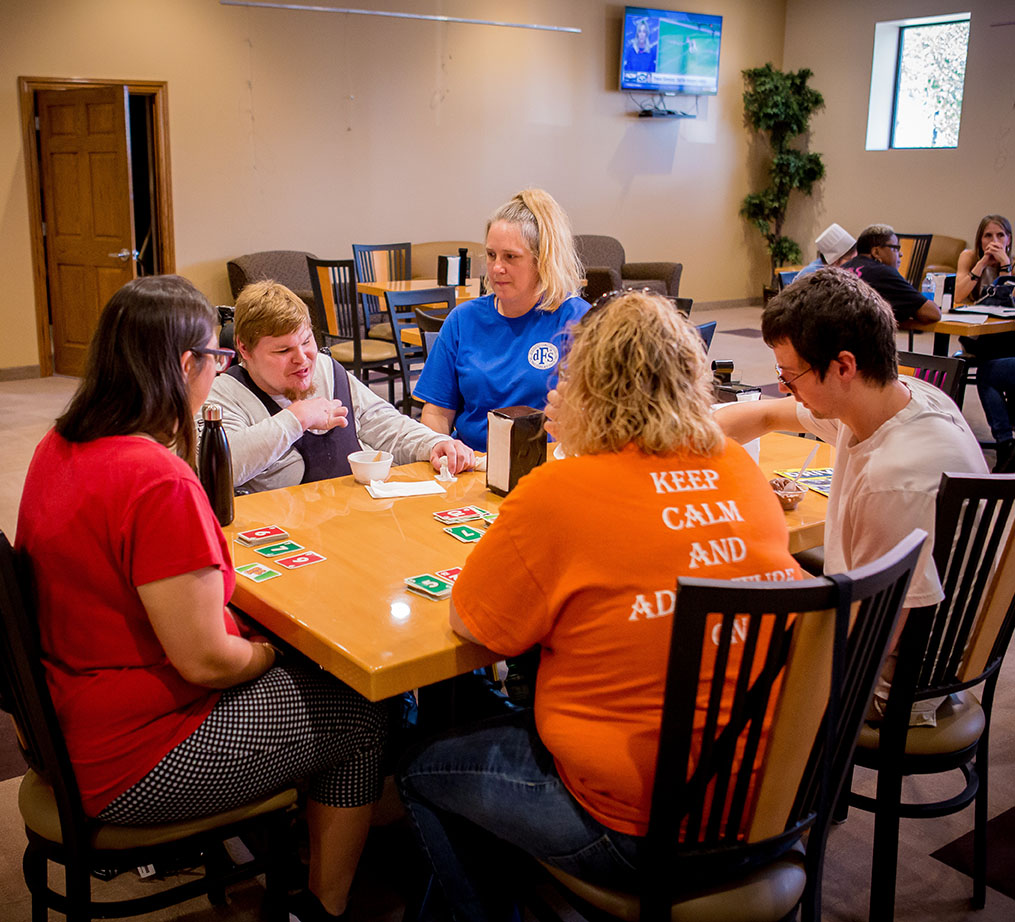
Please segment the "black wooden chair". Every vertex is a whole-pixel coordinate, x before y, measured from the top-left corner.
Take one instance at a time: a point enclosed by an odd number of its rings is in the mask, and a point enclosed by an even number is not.
[[[411,243],[368,245],[356,244],[352,246],[357,282],[395,281],[408,280],[412,278]],[[362,295],[362,301],[366,318],[368,337],[393,341],[398,337],[387,322],[386,313],[380,299],[375,295]]]
[[[950,396],[961,410],[966,384],[966,364],[963,359],[955,357],[946,357],[919,353],[899,351],[898,356],[899,373],[916,377],[934,385]]]
[[[428,357],[433,344],[436,340],[444,323],[451,310],[442,308],[427,310],[417,307],[414,311],[417,326],[420,331],[422,342],[422,351],[424,362]]]
[[[13,551],[6,537],[0,531],[0,686],[3,708],[11,713],[28,769],[19,788],[19,805],[29,842],[22,861],[25,880],[32,897],[32,919],[40,922],[48,917],[47,907],[62,913],[71,922],[146,914],[206,894],[214,905],[226,903],[224,886],[266,872],[265,918],[274,922],[287,922],[285,867],[289,847],[289,814],[296,804],[297,792],[292,787],[219,814],[181,822],[142,826],[120,826],[87,818],[46,683],[36,620],[32,611],[29,562]],[[179,866],[181,854],[194,864],[205,864],[206,874],[148,895],[112,901],[93,900],[91,877],[93,868],[127,869],[150,864]],[[267,845],[266,856],[227,871],[222,842],[228,838],[255,832]],[[48,864],[52,861],[65,867],[65,890],[61,894],[48,884]]]
[[[314,295],[314,306],[311,310],[312,320],[322,342],[329,347],[330,355],[366,385],[374,381],[387,382],[389,403],[395,404],[394,383],[400,376],[397,350],[394,343],[364,336],[361,301],[356,289],[354,265],[352,260],[322,260],[307,256],[308,267]]]
[[[925,268],[933,234],[910,234],[896,233],[897,239],[900,246],[900,265],[899,270],[909,283],[919,290],[922,286]]]
[[[437,310],[453,310],[456,304],[456,290],[452,286],[435,288],[401,292],[386,292],[387,309],[394,336],[394,342],[398,352],[398,360],[403,386],[402,412],[410,416],[414,401],[411,392],[411,381],[418,373],[425,359],[423,348],[408,345],[402,342],[401,333],[402,328],[417,326],[415,308],[429,306],[431,314]]]
[[[879,726],[865,724],[860,734],[854,764],[878,770],[875,798],[849,792],[848,804],[875,813],[869,919],[893,919],[900,818],[932,818],[954,813],[974,802],[974,836],[973,907],[984,908],[986,891],[986,837],[990,717],[998,671],[1015,627],[1015,544],[1010,530],[1015,523],[1015,475],[944,475],[938,493],[933,554],[946,598],[938,605],[911,611],[899,643],[897,661],[884,720]],[[962,791],[940,802],[902,802],[902,778],[907,775],[935,774],[960,770],[966,782]],[[937,713],[937,726],[909,727],[911,705],[917,701],[947,696]]]
[[[589,920],[766,922],[790,918],[801,903],[804,921],[820,918],[822,864],[832,805],[849,767],[855,742],[886,654],[925,534],[917,529],[882,559],[849,574],[778,585],[678,578],[656,774],[639,891],[631,894],[607,889],[547,865],[541,865],[569,903]],[[698,754],[693,744],[702,676],[711,682]],[[555,915],[535,887],[526,896],[527,905],[541,921]],[[726,675],[736,675],[736,693],[727,706],[721,704]]]

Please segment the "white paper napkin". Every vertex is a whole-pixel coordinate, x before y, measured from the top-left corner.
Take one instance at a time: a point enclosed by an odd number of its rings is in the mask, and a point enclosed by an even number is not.
[[[401,481],[389,482],[375,480],[364,486],[368,493],[374,498],[393,498],[433,494],[441,494],[446,492],[444,488],[435,481],[415,482],[405,482]]]

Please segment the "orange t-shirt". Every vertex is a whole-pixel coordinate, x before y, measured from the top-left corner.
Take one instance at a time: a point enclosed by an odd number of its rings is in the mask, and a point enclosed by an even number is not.
[[[780,505],[759,468],[739,445],[729,440],[715,458],[679,453],[663,456],[646,455],[632,445],[617,453],[597,454],[545,464],[526,476],[502,504],[498,520],[474,549],[452,593],[456,609],[473,636],[497,652],[514,656],[537,643],[542,647],[534,707],[538,730],[567,788],[594,818],[618,832],[641,835],[647,830],[677,576],[723,579],[786,580],[803,576],[788,551],[788,531]]]

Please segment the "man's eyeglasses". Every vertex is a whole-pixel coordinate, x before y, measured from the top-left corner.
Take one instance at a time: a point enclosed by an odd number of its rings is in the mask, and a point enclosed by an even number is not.
[[[814,369],[811,367],[787,379],[783,375],[781,366],[776,365],[775,369],[777,373],[777,381],[782,385],[788,388],[790,391],[795,393],[795,386],[794,382]]]
[[[897,244],[883,244],[882,247],[885,248],[889,248],[895,250],[901,250],[901,245]]]
[[[204,356],[209,355],[214,357],[217,372],[223,372],[229,367],[235,357],[235,351],[231,349],[191,348],[189,351],[196,355]]]

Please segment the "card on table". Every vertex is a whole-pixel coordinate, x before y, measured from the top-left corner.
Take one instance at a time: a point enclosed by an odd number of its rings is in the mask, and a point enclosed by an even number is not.
[[[415,576],[406,578],[405,583],[408,589],[432,599],[444,599],[450,595],[452,588],[452,582],[427,573]]]
[[[464,543],[473,543],[481,539],[483,533],[475,528],[467,525],[457,525],[455,526],[446,527],[442,530]]]
[[[454,524],[474,520],[481,517],[482,511],[472,505],[468,506],[436,512],[434,513],[434,517],[440,522],[444,524]]]
[[[454,583],[463,569],[460,567],[454,567],[449,569],[444,569],[435,571],[435,575],[441,579]]]
[[[236,542],[248,547],[255,547],[270,543],[276,543],[289,538],[288,532],[276,525],[271,525],[239,532],[236,536]]]
[[[303,546],[291,540],[287,540],[266,546],[256,548],[256,553],[266,557],[273,558],[294,553],[297,551],[303,550]]]
[[[237,573],[253,581],[258,583],[266,581],[276,577],[281,576],[280,572],[264,565],[260,563],[249,563],[235,568]]]
[[[296,569],[326,560],[324,556],[309,550],[303,550],[301,553],[287,557],[277,558],[276,562],[280,565],[289,569]]]

